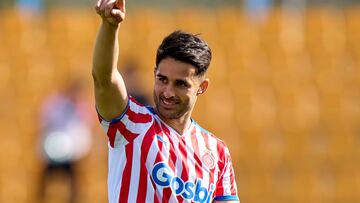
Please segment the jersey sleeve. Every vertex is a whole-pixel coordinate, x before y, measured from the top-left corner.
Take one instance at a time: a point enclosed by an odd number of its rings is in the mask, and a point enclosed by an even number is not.
[[[133,141],[138,135],[147,130],[147,128],[153,120],[153,115],[149,109],[136,101],[133,97],[129,97],[127,105],[123,113],[119,117],[115,118],[110,121],[106,120],[97,112],[100,123],[106,134],[108,138],[109,142],[109,147],[116,148]]]
[[[214,200],[219,201],[240,201],[240,200],[237,193],[237,187],[235,179],[235,175],[231,159],[230,154],[227,148],[225,146],[224,153],[224,165],[223,170],[219,179],[217,183]]]

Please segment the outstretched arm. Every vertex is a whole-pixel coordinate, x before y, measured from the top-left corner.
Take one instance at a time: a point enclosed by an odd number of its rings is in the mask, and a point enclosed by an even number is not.
[[[98,0],[97,4],[95,8],[97,13],[102,17],[102,23],[98,33],[94,50],[92,74],[94,82],[96,106],[99,113],[105,120],[110,120],[122,114],[127,104],[128,97],[127,94],[125,84],[117,68],[119,50],[118,41],[118,34],[120,27],[120,23],[125,19],[125,0]]]

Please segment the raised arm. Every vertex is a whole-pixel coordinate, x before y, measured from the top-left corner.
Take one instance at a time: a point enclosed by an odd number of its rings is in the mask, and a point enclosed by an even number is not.
[[[126,107],[128,98],[125,84],[122,77],[117,68],[118,57],[119,53],[118,34],[120,27],[120,23],[125,19],[125,0],[98,0],[97,4],[95,8],[97,13],[102,17],[102,23],[98,33],[94,50],[92,74],[94,82],[96,107],[99,113],[105,120],[110,120],[121,115],[125,108]]]

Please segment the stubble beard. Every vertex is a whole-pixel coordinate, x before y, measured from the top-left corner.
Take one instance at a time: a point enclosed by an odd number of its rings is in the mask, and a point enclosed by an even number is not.
[[[176,106],[174,109],[164,109],[164,108],[160,103],[162,102],[160,96],[157,96],[154,92],[154,95],[153,93],[156,110],[156,111],[162,118],[167,119],[178,119],[180,118],[188,112],[187,108],[182,104],[184,104],[180,99],[180,101]]]

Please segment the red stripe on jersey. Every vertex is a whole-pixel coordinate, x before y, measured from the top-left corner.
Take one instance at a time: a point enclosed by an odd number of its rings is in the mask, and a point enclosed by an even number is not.
[[[134,133],[133,133],[127,129],[125,125],[121,122],[117,122],[116,125],[119,131],[129,143],[125,146],[126,164],[122,175],[123,179],[122,180],[120,193],[119,198],[119,202],[127,202],[128,198],[130,183],[132,167],[133,147],[133,140],[139,135]]]
[[[139,135],[131,132],[132,131],[127,130],[126,126],[121,122],[119,122],[114,124],[110,123],[108,130],[107,135],[109,139],[110,145],[112,147],[114,147],[114,143],[117,130],[119,130],[119,131],[122,135],[128,142],[131,142]]]
[[[122,176],[122,180],[119,198],[119,203],[124,203],[128,201],[129,190],[131,178],[132,165],[133,149],[133,142],[132,142],[128,144],[127,144],[125,148],[126,162],[124,170]]]
[[[118,128],[116,124],[110,124],[108,129],[107,134],[110,144],[111,147],[114,147],[114,142],[117,130],[118,130]]]
[[[196,177],[201,178],[203,178],[203,174],[201,166],[202,166],[202,162],[200,157],[199,157],[200,155],[198,142],[196,133],[196,129],[195,127],[191,133],[191,140],[193,147],[194,151],[195,165]]]
[[[176,153],[175,155],[174,150],[169,150],[170,152],[169,156],[169,160],[168,164],[170,168],[174,171],[175,171]],[[167,136],[170,143],[170,146],[169,147],[173,148],[174,146],[174,144],[171,137],[170,133],[171,133],[169,129],[162,123],[161,122],[161,127],[165,134]]]
[[[153,187],[155,190],[154,195],[154,202],[160,202],[157,195],[157,192],[160,192],[156,190],[156,188],[157,188],[155,183],[153,179],[151,177],[151,182]]]
[[[170,152],[168,162],[169,167],[176,173],[175,169],[176,155],[174,152],[174,150],[169,150]],[[169,188],[164,188],[163,191],[163,195],[162,202],[169,202],[170,198],[172,194],[172,190],[170,186]],[[170,133],[171,133],[169,129],[163,124],[161,124],[161,127],[165,133],[166,137],[167,136],[170,143],[170,146],[168,147],[174,148],[174,144],[171,137]]]
[[[147,184],[148,171],[146,167],[146,161],[142,161],[140,167],[139,187],[138,190],[137,201],[135,202],[146,202]],[[141,154],[141,158],[142,160],[146,160],[151,146],[153,140],[157,138],[153,138],[157,135],[154,133],[153,132],[155,131],[155,127],[152,125],[150,129],[146,133],[142,142],[141,149],[142,153]]]
[[[232,164],[231,160],[229,160],[229,162],[230,166],[229,164],[230,179],[231,189],[230,187],[231,195],[237,195],[237,188],[234,186],[236,185],[235,178],[234,170]]]
[[[136,113],[129,108],[127,112],[127,114],[129,118],[129,120],[135,123],[147,123],[151,121],[152,120],[152,116],[149,114]]]
[[[134,133],[133,133],[127,129],[125,125],[123,124],[125,123],[119,122],[115,124],[117,125],[115,126],[117,126],[119,131],[123,136],[129,143],[133,143],[131,142],[139,135]]]
[[[156,185],[153,179],[152,178],[150,179],[153,187],[155,191],[154,192],[154,202],[158,202],[159,203],[160,202],[158,198],[157,193],[158,191],[156,189]],[[159,153],[157,156],[158,158]]]
[[[161,155],[162,155],[161,153],[163,146],[163,142],[158,139],[157,145],[158,144],[159,151],[156,156],[154,165],[155,164],[161,161],[162,160]],[[163,136],[161,132],[161,128],[157,122],[155,122],[155,128],[157,136]],[[160,201],[157,195],[157,192],[159,192],[159,191],[155,191],[154,196],[154,201],[160,203]],[[151,179],[152,184],[154,189],[156,189],[157,188],[155,183],[153,179]]]
[[[179,149],[181,156],[182,164],[182,168],[181,179],[185,181],[186,181],[190,178],[188,176],[189,170],[187,160],[187,155],[186,144],[184,139],[179,139]],[[183,202],[183,199],[180,199],[182,200],[178,202]]]
[[[223,143],[218,140],[217,141],[217,152],[219,157],[218,161],[219,171],[218,178],[218,182],[216,188],[217,188],[215,192],[216,196],[222,196],[224,193],[224,189],[222,179],[223,181],[223,176],[226,171],[225,166],[225,155]]]
[[[155,203],[160,203],[160,202],[156,194],[156,193],[155,191],[154,202]]]
[[[147,177],[148,173],[145,164],[145,162],[142,162],[140,166],[140,174],[138,187],[137,198],[136,202],[146,202],[147,184]]]
[[[156,121],[155,123],[155,128],[157,137],[158,136],[163,137],[162,130],[160,126]],[[157,143],[159,148],[159,152],[163,151],[162,150],[163,146],[163,142],[161,140],[157,139],[158,141]],[[160,161],[163,159],[161,159],[161,155],[162,154],[158,153],[156,157],[155,161],[154,165],[155,164]]]

